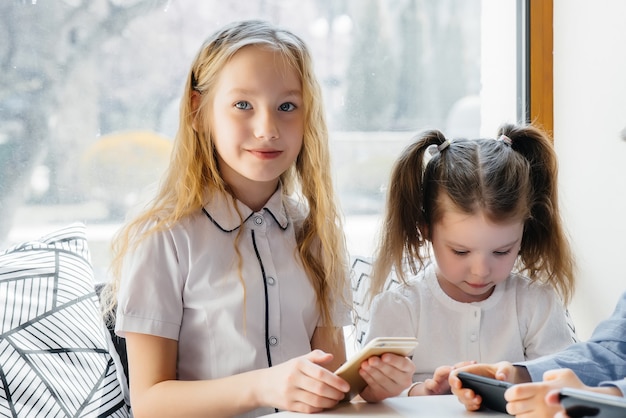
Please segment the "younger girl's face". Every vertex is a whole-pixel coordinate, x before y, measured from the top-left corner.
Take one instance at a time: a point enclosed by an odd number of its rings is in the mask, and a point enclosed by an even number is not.
[[[304,113],[301,81],[296,71],[290,67],[279,53],[259,46],[247,46],[238,51],[221,70],[214,92],[212,110],[213,141],[217,152],[220,172],[223,178],[237,196],[266,194],[268,198],[276,189],[279,177],[293,164],[302,147],[304,127]]]
[[[430,238],[437,265],[437,277],[440,285],[447,295],[460,302],[474,302],[488,299],[496,285],[502,282],[509,276],[520,250],[524,225],[521,220],[504,223],[493,223],[481,212],[471,215],[447,208],[444,212],[443,219],[433,225]]]

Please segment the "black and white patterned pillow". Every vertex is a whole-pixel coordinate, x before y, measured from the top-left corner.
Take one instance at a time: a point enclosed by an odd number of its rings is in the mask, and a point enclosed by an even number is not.
[[[129,411],[124,399],[124,394],[99,310],[98,299],[94,290],[94,280],[84,224],[74,224],[34,241],[17,245],[0,254],[0,417],[129,417]]]
[[[370,257],[354,256],[351,261],[351,269],[350,273],[353,297],[353,319],[355,330],[355,340],[360,346],[369,326],[370,314],[369,309],[371,304],[368,295],[371,283],[371,273],[373,266],[373,261]],[[400,283],[393,271],[383,286],[383,291],[386,291],[396,286]]]

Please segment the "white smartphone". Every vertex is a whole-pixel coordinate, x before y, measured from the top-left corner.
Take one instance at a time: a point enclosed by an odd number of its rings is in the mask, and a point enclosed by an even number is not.
[[[350,390],[344,400],[350,400],[359,393],[366,387],[366,383],[359,374],[359,369],[362,362],[372,356],[379,356],[385,353],[392,353],[403,356],[411,356],[418,343],[417,339],[412,337],[378,337],[368,343],[354,356],[337,369],[335,373],[350,384]]]

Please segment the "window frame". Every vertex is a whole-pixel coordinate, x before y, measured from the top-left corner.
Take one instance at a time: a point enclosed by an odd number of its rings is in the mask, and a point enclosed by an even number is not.
[[[518,97],[521,102],[519,119],[544,129],[552,138],[554,126],[554,93],[553,62],[553,0],[518,0],[518,13],[520,25],[518,33],[518,57],[520,64],[520,74],[518,80]]]

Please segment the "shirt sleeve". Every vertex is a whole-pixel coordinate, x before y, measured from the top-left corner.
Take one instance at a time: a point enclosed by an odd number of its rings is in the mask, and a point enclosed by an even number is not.
[[[545,285],[531,284],[528,293],[517,293],[523,296],[524,300],[518,300],[518,306],[526,308],[531,300],[534,308],[524,310],[531,314],[526,320],[527,329],[524,339],[525,360],[530,360],[557,352],[576,342],[577,338],[567,312],[560,299],[551,287]]]
[[[412,298],[401,291],[402,287],[392,290],[385,291],[375,297],[372,303],[369,324],[362,343],[363,346],[376,337],[417,337],[417,322],[416,313],[420,311],[419,302],[418,298]]]
[[[183,312],[183,300],[182,296],[184,282],[172,235],[167,231],[150,233],[137,247],[134,251],[125,257],[118,297],[118,304],[115,328],[117,335],[124,337],[126,332],[133,332],[153,335],[166,338],[178,340]]]
[[[626,291],[621,297],[614,312],[610,318],[600,323],[596,328],[588,341],[576,343],[557,353],[519,364],[526,367],[530,374],[533,381],[540,381],[544,372],[549,370],[561,368],[571,368],[584,383],[589,386],[616,386],[626,395],[626,344]]]

